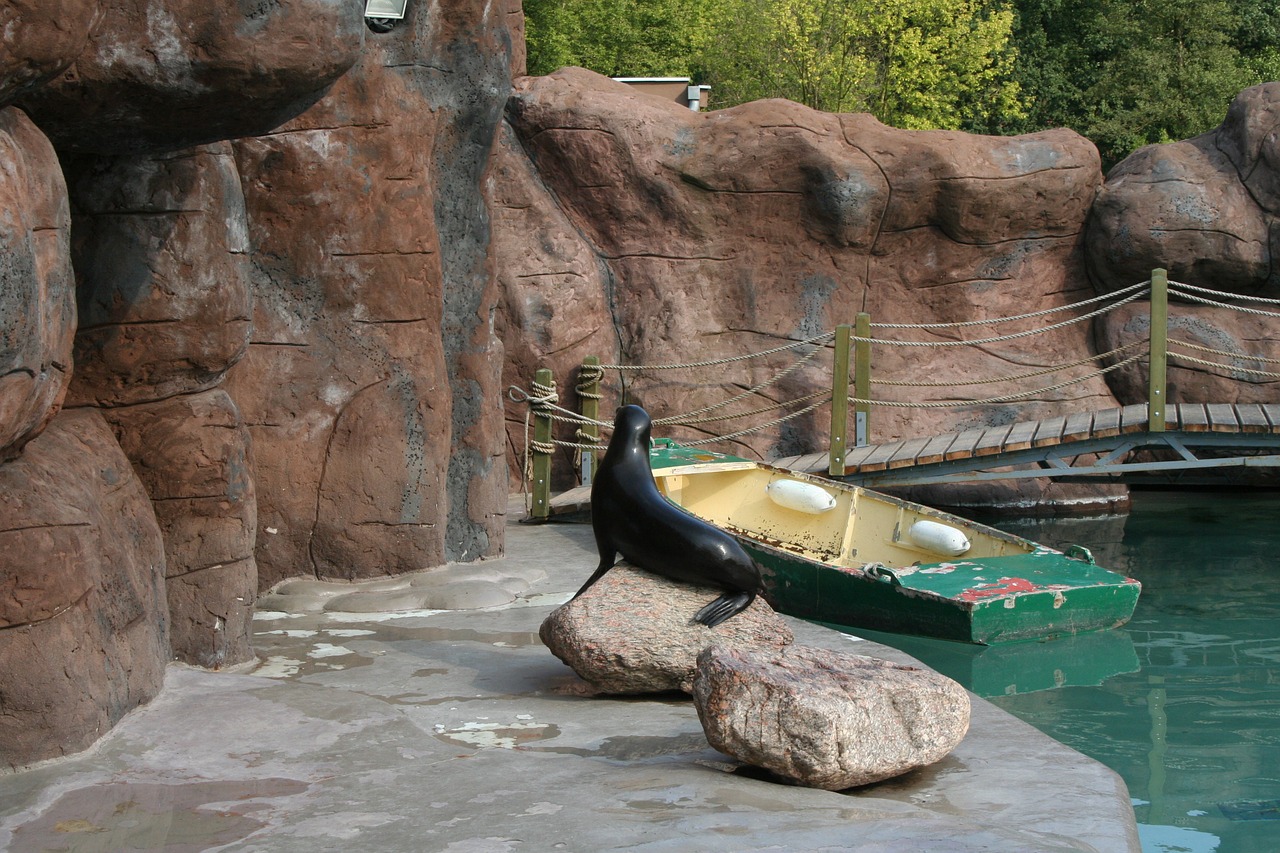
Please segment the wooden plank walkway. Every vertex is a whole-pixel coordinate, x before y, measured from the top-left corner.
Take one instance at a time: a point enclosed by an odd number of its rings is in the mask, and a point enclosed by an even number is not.
[[[975,460],[973,471],[1001,467],[1003,454],[1022,454],[1024,465],[1026,453],[1040,449],[1053,456],[1053,448],[1081,442],[1110,439],[1119,447],[1129,435],[1140,441],[1149,428],[1147,404],[1138,404],[1091,413],[1085,412],[1030,421],[889,442],[847,449],[845,476],[855,478],[863,474],[894,476],[909,468]],[[1280,436],[1280,404],[1176,404],[1166,407],[1166,434],[1181,435],[1188,445],[1195,444],[1188,432],[1202,435],[1197,441],[1215,440],[1213,435]],[[829,457],[826,451],[769,460],[774,466],[824,475],[828,473]],[[551,499],[554,514],[586,510],[589,505],[590,486],[577,488]],[[1259,439],[1256,446],[1277,449],[1280,439]],[[1095,443],[1088,452],[1102,452]]]
[[[851,475],[993,456],[992,464],[998,464],[999,455],[1035,448],[1046,448],[1077,442],[1147,432],[1149,423],[1146,403],[1090,413],[1085,412],[1034,421],[971,429],[929,437],[901,440],[849,449],[846,458],[846,475]],[[1173,404],[1166,413],[1166,431],[1205,432],[1248,434],[1280,434],[1280,404]],[[774,460],[773,465],[820,473],[827,469],[827,454],[817,453]]]

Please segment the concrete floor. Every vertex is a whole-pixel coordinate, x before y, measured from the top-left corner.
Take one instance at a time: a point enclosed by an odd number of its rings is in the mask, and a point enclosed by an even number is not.
[[[238,673],[211,673],[173,665],[158,699],[128,717],[90,752],[0,779],[0,849],[15,851],[449,851],[837,851],[1139,851],[1134,819],[1125,785],[1112,772],[975,697],[970,733],[956,751],[938,764],[885,783],[842,793],[800,788],[769,780],[708,747],[688,698],[598,698],[542,646],[536,634],[543,617],[585,579],[597,561],[589,527],[582,525],[512,525],[508,526],[507,558],[483,565],[537,581],[513,604],[479,611],[260,612],[256,621],[259,664]],[[902,653],[795,620],[797,642],[904,660]],[[474,574],[475,565],[444,570]]]

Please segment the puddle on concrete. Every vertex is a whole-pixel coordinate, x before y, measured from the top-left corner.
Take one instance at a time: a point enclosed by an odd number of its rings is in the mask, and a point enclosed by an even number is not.
[[[13,834],[13,849],[36,851],[74,851],[78,853],[116,853],[120,851],[163,851],[167,853],[194,853],[242,839],[267,824],[253,814],[270,810],[273,805],[261,799],[297,795],[307,790],[308,784],[285,777],[251,780],[184,783],[175,785],[108,783],[76,789],[63,794],[43,815],[18,827]]]
[[[489,748],[514,749],[531,742],[558,737],[561,730],[555,725],[530,722],[496,723],[480,722],[470,722],[450,728],[437,724],[435,737],[447,743],[480,749]]]
[[[536,751],[552,752],[631,763],[674,756],[685,756],[704,753],[712,749],[702,733],[688,733],[674,736],[621,736],[608,738],[592,749],[578,747],[558,746],[534,747]]]

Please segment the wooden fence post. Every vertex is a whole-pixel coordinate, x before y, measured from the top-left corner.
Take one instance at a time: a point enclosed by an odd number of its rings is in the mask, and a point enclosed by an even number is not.
[[[580,409],[584,420],[580,433],[584,443],[596,443],[599,438],[599,428],[596,422],[599,418],[601,372],[599,368],[600,360],[598,356],[586,356],[580,369],[577,390],[581,403]],[[591,485],[597,454],[597,450],[582,449],[579,456],[581,485]]]
[[[848,399],[849,395],[851,327],[845,323],[837,326],[835,331],[833,369],[829,461],[829,474],[833,477],[842,477],[845,473],[844,463],[848,441]]]
[[[854,446],[860,447],[869,445],[870,419],[870,383],[871,370],[870,361],[871,347],[870,343],[871,331],[870,314],[862,312],[856,316],[855,327],[855,355],[854,359],[855,413],[855,439]]]
[[[531,518],[545,520],[550,517],[550,485],[552,457],[554,451],[552,430],[553,424],[550,411],[534,405],[534,435],[532,452],[532,501]],[[541,389],[550,389],[550,393],[554,395],[555,381],[551,370],[545,368],[535,371],[535,393],[549,393]]]
[[[1151,280],[1150,309],[1149,376],[1149,396],[1148,429],[1152,432],[1163,432],[1166,428],[1167,389],[1166,384],[1168,317],[1168,278],[1166,269],[1159,268],[1152,271]]]

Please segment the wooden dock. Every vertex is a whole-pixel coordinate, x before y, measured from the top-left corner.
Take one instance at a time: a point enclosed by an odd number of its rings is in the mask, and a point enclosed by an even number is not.
[[[900,440],[848,449],[843,480],[857,484],[879,486],[1047,477],[1069,477],[1094,480],[1183,479],[1197,470],[1237,467],[1280,468],[1280,404],[1174,404],[1167,407],[1165,430],[1151,432],[1146,403],[1123,407]],[[767,460],[773,466],[828,476],[829,455],[824,452]],[[580,487],[551,499],[553,513],[584,511],[589,507],[589,487]],[[1130,455],[1136,450],[1165,450],[1161,458],[1132,461]]]
[[[1166,446],[1178,454],[1182,468],[1232,466],[1229,461],[1200,459],[1190,448],[1203,446],[1236,447],[1247,454],[1238,465],[1272,467],[1271,454],[1280,450],[1280,404],[1174,404],[1167,407],[1165,431],[1151,433],[1146,403],[1094,412],[1082,412],[1034,421],[971,429],[928,437],[906,439],[848,449],[843,479],[874,484],[1001,478],[997,475],[964,477],[959,473],[1032,462],[1040,462],[1040,471],[1003,476],[1058,476],[1133,473],[1135,466],[1118,464],[1121,455],[1142,447]],[[775,466],[821,474],[828,472],[828,454],[817,453],[770,460]],[[1088,471],[1062,463],[1062,459],[1091,453],[1108,455],[1105,472],[1095,465]],[[1161,463],[1166,471],[1180,463]]]

